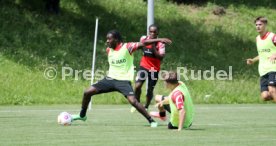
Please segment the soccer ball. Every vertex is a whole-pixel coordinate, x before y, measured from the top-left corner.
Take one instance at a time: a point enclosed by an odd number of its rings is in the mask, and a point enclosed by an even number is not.
[[[71,114],[70,114],[66,112],[61,112],[58,116],[58,120],[57,118],[58,124],[66,126],[71,125],[72,121],[72,117]]]

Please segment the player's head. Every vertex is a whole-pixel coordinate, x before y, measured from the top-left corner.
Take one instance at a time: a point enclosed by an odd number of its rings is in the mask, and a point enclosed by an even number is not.
[[[169,72],[163,74],[163,78],[165,82],[165,86],[168,88],[174,87],[174,86],[178,85],[179,80],[178,79],[178,74],[177,73],[173,71],[169,71]]]
[[[116,46],[123,41],[121,35],[118,31],[114,30],[112,30],[108,32],[106,38],[106,40],[107,38],[106,43],[109,48],[111,48],[115,49]]]
[[[149,35],[151,39],[153,39],[157,38],[159,31],[159,27],[155,24],[151,24],[148,29],[149,29]]]
[[[257,32],[260,33],[262,33],[266,31],[266,27],[267,23],[268,23],[267,18],[266,18],[262,16],[258,17],[257,17],[254,22],[255,22]]]

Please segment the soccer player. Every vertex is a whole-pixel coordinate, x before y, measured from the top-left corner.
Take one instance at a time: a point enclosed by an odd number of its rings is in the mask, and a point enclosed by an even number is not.
[[[276,36],[273,32],[268,32],[266,28],[268,22],[266,18],[264,17],[259,17],[255,19],[256,30],[260,34],[256,37],[256,41],[258,54],[255,58],[251,58],[247,59],[247,64],[249,65],[253,64],[259,60],[259,64],[258,68],[260,76],[260,82],[261,98],[265,101],[273,100],[273,98],[275,103],[276,101],[276,66],[275,62],[276,56]]]
[[[170,89],[171,93],[167,97],[160,95],[156,95],[155,99],[157,103],[156,106],[158,107],[159,111],[160,112],[150,112],[150,115],[154,117],[159,118],[164,121],[166,120],[166,112],[167,110],[170,114],[170,121],[168,124],[168,129],[179,129],[177,130],[181,132],[182,128],[188,128],[192,125],[194,113],[193,102],[188,89],[184,83],[178,80],[178,76],[176,72],[170,72],[167,74],[165,74],[164,79],[166,88]]]
[[[149,122],[152,127],[157,127],[157,123],[152,119],[143,106],[139,103],[135,97],[131,83],[132,79],[133,81],[134,74],[133,55],[131,54],[139,48],[152,43],[160,42],[167,43],[171,43],[170,39],[165,38],[155,39],[151,39],[144,42],[135,42],[123,43],[122,37],[118,31],[112,30],[107,33],[106,39],[106,43],[108,47],[106,50],[108,55],[109,71],[107,76],[103,79],[94,84],[85,91],[83,95],[82,103],[82,107],[79,115],[73,115],[73,120],[80,120],[85,121],[87,118],[86,114],[88,105],[91,99],[91,96],[98,94],[110,92],[117,91],[121,93],[126,97],[130,104],[138,110]]]
[[[162,42],[157,42],[143,47],[143,55],[141,59],[140,64],[139,70],[137,74],[135,86],[135,96],[140,103],[141,89],[146,79],[148,79],[147,86],[146,101],[145,106],[144,106],[147,110],[149,106],[153,97],[153,94],[154,88],[158,80],[158,74],[160,70],[160,66],[161,62],[165,55],[165,44]],[[149,36],[143,36],[140,38],[140,42],[142,43],[149,39],[155,39],[157,38],[159,33],[159,29],[157,25],[153,24],[149,26]],[[136,110],[133,108],[131,108],[131,112],[133,112]]]

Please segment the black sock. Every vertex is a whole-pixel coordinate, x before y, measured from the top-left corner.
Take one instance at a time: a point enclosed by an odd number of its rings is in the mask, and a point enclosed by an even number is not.
[[[152,117],[148,118],[149,123],[156,122],[151,118]]]
[[[80,117],[82,118],[86,116],[87,109],[86,108],[82,108],[80,112]]]
[[[159,112],[160,117],[165,117],[166,116],[166,112],[164,110],[163,112]]]

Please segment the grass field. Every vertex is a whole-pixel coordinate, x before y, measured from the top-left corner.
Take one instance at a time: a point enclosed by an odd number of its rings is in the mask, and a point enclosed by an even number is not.
[[[0,146],[15,146],[19,145],[34,146],[40,146],[49,145],[53,146],[88,145],[107,145],[105,146],[118,145],[123,146],[128,145],[151,146],[155,145],[162,146],[171,146],[184,145],[188,146],[195,145],[208,145],[212,146],[216,145],[255,146],[269,146],[276,145],[275,130],[276,132],[276,109],[274,104],[264,104],[260,105],[252,104],[237,104],[235,105],[196,105],[196,115],[191,130],[184,130],[180,132],[167,130],[166,123],[158,120],[160,126],[157,128],[150,128],[144,118],[137,113],[131,114],[129,111],[130,106],[126,105],[94,105],[92,112],[88,112],[88,119],[86,122],[76,121],[70,126],[61,126],[57,124],[56,119],[57,115],[63,111],[67,111],[71,113],[78,113],[79,109],[79,105],[58,105],[44,106],[40,105],[32,106],[0,106]]]

